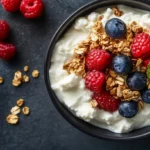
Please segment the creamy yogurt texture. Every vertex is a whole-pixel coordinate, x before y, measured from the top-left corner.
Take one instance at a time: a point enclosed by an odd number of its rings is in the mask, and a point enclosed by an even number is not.
[[[69,74],[62,68],[64,64],[73,54],[75,49],[80,42],[86,39],[89,35],[92,27],[99,16],[104,15],[104,18],[102,19],[103,27],[107,21],[112,18],[117,18],[113,13],[112,7],[108,8],[98,9],[85,17],[78,18],[75,23],[57,43],[53,52],[52,61],[51,59],[52,64],[49,72],[51,84],[52,89],[56,94],[59,100],[65,105],[78,117],[92,124],[109,130],[118,133],[126,133],[131,131],[131,130],[139,128],[150,125],[150,105],[145,103],[144,109],[141,111],[134,117],[130,119],[125,118],[119,115],[118,111],[112,113],[96,108],[92,108],[90,102],[93,93],[86,89],[84,83],[84,79],[73,74]],[[123,20],[126,24],[130,24],[134,21],[138,22],[138,24],[150,30],[150,13],[142,10],[136,9],[122,5],[116,6],[125,13],[119,19]]]

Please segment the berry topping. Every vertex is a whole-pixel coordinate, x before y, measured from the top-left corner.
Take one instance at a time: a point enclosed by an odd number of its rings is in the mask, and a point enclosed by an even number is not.
[[[119,111],[120,115],[127,118],[131,118],[135,116],[137,114],[138,110],[138,103],[135,101],[124,101],[126,102],[121,102],[119,106]]]
[[[85,84],[86,88],[96,93],[100,93],[102,89],[102,87],[105,81],[105,75],[102,73],[98,71],[94,70],[92,72],[88,72],[86,75],[85,80]]]
[[[126,24],[121,20],[117,18],[113,18],[109,20],[108,21],[105,26],[105,30],[108,36],[110,36],[112,38],[123,38],[125,36],[126,32]]]
[[[0,20],[0,41],[5,40],[8,36],[10,29],[10,28],[7,22],[3,20]]]
[[[96,70],[100,71],[104,69],[111,63],[112,59],[112,58],[111,54],[103,50],[99,49],[94,49],[92,50],[88,53],[88,54],[86,58],[86,66],[89,71]]]
[[[1,3],[4,9],[8,12],[15,12],[19,10],[20,6],[21,0],[1,0]]]
[[[148,59],[144,61],[143,64],[147,67],[149,65],[150,61],[150,59]]]
[[[111,95],[109,95],[111,94],[105,91],[104,92],[95,94],[93,95],[93,99],[97,101],[99,108],[100,108],[106,111],[113,112],[117,110],[119,106],[120,101],[117,99],[116,99]]]
[[[135,37],[133,42],[131,46],[131,50],[133,57],[138,58],[139,58],[139,57],[144,59],[150,56],[150,35],[145,33],[141,33],[139,34]]]
[[[16,48],[13,44],[1,43],[0,44],[0,58],[4,59],[5,60],[9,60],[13,58],[16,52]]]
[[[141,92],[142,100],[146,103],[150,103],[150,90],[145,90]]]
[[[20,7],[20,10],[25,17],[30,19],[37,18],[41,16],[44,10],[44,5],[42,1],[43,0],[22,0]]]
[[[113,68],[115,72],[121,75],[126,75],[132,72],[133,65],[132,62],[131,58],[127,56],[123,55],[117,55],[119,56],[115,56],[113,59],[113,63],[112,61]]]
[[[135,72],[131,74],[127,77],[127,81],[126,81],[129,88],[132,90],[138,91],[144,89],[146,86],[147,78],[145,74],[140,72]]]

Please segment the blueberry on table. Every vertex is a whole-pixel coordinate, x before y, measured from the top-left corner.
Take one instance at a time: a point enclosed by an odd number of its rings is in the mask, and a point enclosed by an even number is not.
[[[118,38],[116,39],[121,38],[125,37],[126,33],[127,28],[126,30],[126,24],[121,20],[117,18],[113,18],[109,20],[108,21],[105,26],[105,30],[108,36],[110,36],[112,38]]]
[[[114,57],[112,62],[113,68],[114,71],[118,74],[123,75],[127,75],[132,72],[133,64],[131,58],[127,56],[123,55],[119,55]]]
[[[138,91],[143,90],[146,86],[147,78],[145,74],[141,72],[135,72],[129,75],[128,76],[126,82],[129,88],[134,91]]]
[[[144,92],[143,90],[141,94],[142,98],[142,99],[145,103],[149,103],[150,105],[150,90],[144,90]]]
[[[119,114],[124,117],[128,118],[132,118],[133,117],[137,114],[138,110],[138,103],[135,101],[123,101],[125,102],[121,102],[119,106]]]

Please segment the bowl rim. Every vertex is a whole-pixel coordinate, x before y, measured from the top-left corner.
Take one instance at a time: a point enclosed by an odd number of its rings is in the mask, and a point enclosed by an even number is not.
[[[130,0],[124,0],[120,1],[116,0],[106,0],[98,1],[100,0],[95,0],[83,6],[78,9],[67,18],[59,27],[51,39],[46,55],[44,65],[44,77],[46,86],[51,100],[54,105],[61,115],[73,126],[83,132],[94,137],[101,139],[110,140],[127,141],[131,140],[140,139],[146,137],[150,135],[150,129],[148,132],[141,134],[128,137],[115,137],[98,134],[93,133],[88,129],[90,128],[87,129],[85,124],[86,124],[92,128],[97,128],[103,130],[107,130],[105,131],[111,132],[106,129],[100,128],[90,124],[72,114],[67,107],[62,104],[58,99],[51,87],[49,75],[49,67],[48,61],[51,60],[51,56],[53,52],[55,44],[56,44],[58,40],[62,37],[64,30],[67,30],[66,27],[72,25],[73,22],[80,16],[84,16],[83,14],[85,13],[86,15],[89,11],[90,14],[90,11],[88,10],[96,9],[100,7],[99,5],[111,6],[114,5],[121,4],[126,5],[132,7],[131,4],[134,5],[142,6],[150,10],[150,5],[147,4],[142,2]],[[78,123],[78,121],[82,122],[82,123]],[[123,134],[120,135],[124,135],[124,132]],[[97,4],[98,6],[98,7],[96,6]]]

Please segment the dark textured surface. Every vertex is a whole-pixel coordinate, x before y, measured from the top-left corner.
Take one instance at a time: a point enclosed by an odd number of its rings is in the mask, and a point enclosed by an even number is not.
[[[49,98],[44,82],[43,72],[44,58],[51,38],[54,33],[59,26],[71,13],[81,6],[92,0],[43,0],[45,4],[45,15],[41,19],[32,21],[26,19],[19,13],[9,14],[4,11],[0,5],[0,19],[4,19],[8,21],[12,29],[11,36],[9,40],[13,42],[18,48],[18,53],[16,58],[13,62],[9,63],[4,62],[0,60],[0,75],[5,78],[5,84],[0,85],[0,150],[73,150],[71,149],[78,150],[111,150],[116,150],[120,149],[124,150],[128,149],[129,150],[140,150],[144,148],[144,150],[150,150],[149,142],[150,138],[147,138],[139,141],[127,142],[119,142],[105,141],[93,138],[84,134],[73,127],[69,123],[64,120],[54,107]],[[31,70],[36,68],[40,71],[41,75],[39,79],[32,79],[30,84],[24,84],[18,88],[14,88],[11,84],[13,73],[17,70],[22,70],[24,65],[29,65]],[[31,110],[31,114],[27,117],[20,114],[20,123],[16,126],[12,126],[6,123],[5,119],[8,114],[11,107],[15,105],[18,98],[24,98],[27,106],[29,106]],[[150,4],[150,1],[146,0],[144,1]]]

